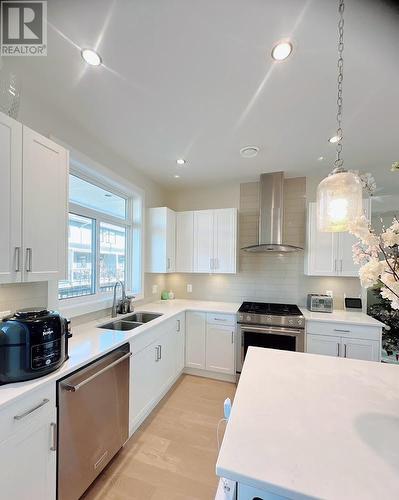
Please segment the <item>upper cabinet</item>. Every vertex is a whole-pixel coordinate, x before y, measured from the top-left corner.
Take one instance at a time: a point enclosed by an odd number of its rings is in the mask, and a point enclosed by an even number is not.
[[[176,249],[176,213],[166,207],[158,207],[148,209],[147,234],[147,272],[154,273],[171,273],[175,272]]]
[[[2,181],[0,185],[0,228],[2,235],[0,246],[0,282],[5,283],[27,281],[46,281],[52,279],[64,279],[66,274],[66,266],[68,199],[68,153],[64,148],[15,121],[4,114],[0,114],[0,173]]]
[[[183,273],[236,273],[237,263],[237,208],[180,212],[176,213],[165,207],[149,209],[147,229],[147,272],[162,273],[178,272]]]
[[[203,210],[194,212],[194,228],[193,243],[194,249],[193,272],[198,273],[236,273],[237,265],[237,210],[233,208],[231,209]]]
[[[317,226],[317,207],[316,203],[309,203],[308,213],[307,236],[307,245],[305,255],[305,274],[315,276],[329,276],[352,277],[358,277],[359,266],[353,262],[352,253],[352,246],[357,240],[354,236],[349,233],[330,233],[318,231]],[[364,210],[367,217],[370,217],[370,205],[369,200],[364,200]]]

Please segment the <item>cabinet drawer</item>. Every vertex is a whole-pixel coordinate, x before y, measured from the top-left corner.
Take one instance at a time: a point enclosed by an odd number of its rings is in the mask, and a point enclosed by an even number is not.
[[[41,388],[28,393],[13,403],[0,410],[0,443],[11,436],[11,435],[24,429],[36,422],[38,418],[42,418],[44,414],[55,407],[55,383],[50,383]]]
[[[377,327],[348,324],[338,322],[308,321],[306,328],[308,334],[321,335],[330,335],[339,336],[343,338],[347,337],[351,337],[360,339],[379,340],[381,335],[381,328]]]
[[[213,313],[207,313],[207,323],[212,324],[216,324],[230,326],[235,326],[236,322],[236,316],[234,315],[223,314]]]

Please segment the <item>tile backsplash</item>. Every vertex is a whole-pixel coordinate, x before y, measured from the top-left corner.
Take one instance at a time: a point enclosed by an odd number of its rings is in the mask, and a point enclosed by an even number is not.
[[[35,283],[24,283],[6,284],[0,285],[0,311],[14,311],[20,309],[31,307],[47,307],[48,297],[47,282],[37,282]]]

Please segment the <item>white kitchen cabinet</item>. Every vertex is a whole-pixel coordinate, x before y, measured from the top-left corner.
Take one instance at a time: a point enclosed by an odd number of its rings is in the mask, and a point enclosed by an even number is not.
[[[8,283],[21,281],[22,278],[20,261],[22,248],[22,217],[21,213],[22,209],[22,125],[1,112],[0,115],[0,228],[1,232],[0,245],[0,283]]]
[[[47,500],[56,500],[56,409],[54,400],[44,399],[38,396],[35,403],[30,403],[34,396],[26,398],[26,406],[22,403],[14,404],[0,411],[0,422],[9,428],[7,438],[0,442],[0,499],[30,500],[34,499]],[[19,416],[20,420],[14,420],[15,416]]]
[[[176,247],[176,213],[167,207],[157,207],[148,209],[147,228],[147,272],[154,273],[171,273],[175,272]]]
[[[231,326],[224,326],[211,324],[207,324],[206,335],[206,362],[205,366],[207,370],[220,373],[231,374],[235,374],[234,351],[235,328]]]
[[[343,350],[343,357],[354,359],[366,360],[371,361],[380,361],[380,342],[375,340],[359,339],[354,339],[342,339]]]
[[[0,114],[0,172],[1,176],[0,191],[0,228],[2,235],[0,246],[0,283],[28,281],[43,281],[64,279],[66,275],[68,199],[68,152],[62,147],[3,114]]]
[[[194,264],[194,212],[190,211],[185,212],[180,212],[176,213],[176,272],[187,273],[192,273]]]
[[[176,349],[176,373],[180,373],[184,369],[185,363],[185,313],[181,313],[175,321],[175,327]]]
[[[348,232],[340,233],[334,233],[322,232],[317,229],[317,203],[309,203],[308,211],[307,234],[307,245],[305,253],[305,274],[315,276],[358,277],[359,266],[353,262],[352,253],[352,246],[359,240]],[[370,218],[370,200],[364,200],[363,205],[366,216]]]
[[[203,210],[194,212],[194,272],[199,273],[236,273],[237,259],[237,209]]]
[[[185,363],[187,367],[199,369],[205,369],[206,338],[206,313],[188,311],[186,317],[186,361]]]
[[[335,336],[331,336],[317,335],[307,334],[307,352],[310,353],[323,355],[336,356],[340,357],[341,351],[341,337]]]
[[[194,265],[193,271],[196,273],[211,273],[213,270],[213,263],[214,253],[213,240],[214,236],[213,227],[213,210],[194,211],[194,233],[193,237],[194,255]]]
[[[213,268],[213,272],[218,273],[236,273],[237,259],[237,209],[220,209],[213,211]]]
[[[66,278],[67,254],[67,225],[68,203],[68,153],[64,148],[24,126],[23,131],[23,214],[22,219],[23,239],[24,281],[47,281],[53,279],[62,279]]]

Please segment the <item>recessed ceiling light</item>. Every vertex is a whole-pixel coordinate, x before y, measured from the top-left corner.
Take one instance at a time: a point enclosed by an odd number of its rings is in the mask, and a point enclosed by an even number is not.
[[[240,149],[240,155],[244,158],[252,158],[256,156],[257,155],[259,151],[259,147],[257,146],[247,146]]]
[[[176,174],[174,176],[175,180],[176,179],[180,178],[180,175]]]
[[[318,159],[318,161],[323,161],[324,160],[324,156],[319,156]]]
[[[82,49],[81,54],[85,62],[92,66],[97,66],[101,65],[102,61],[102,59],[100,55],[95,51],[91,49]]]
[[[272,50],[271,54],[273,59],[277,61],[281,61],[284,60],[291,54],[293,47],[291,43],[287,41],[283,42],[280,42],[275,45]]]
[[[330,143],[334,144],[338,142],[339,142],[340,138],[341,139],[343,138],[337,135],[335,135],[331,137],[330,136],[329,141]]]
[[[176,160],[176,163],[179,165],[184,165],[186,162],[186,160],[182,158],[180,158]]]

